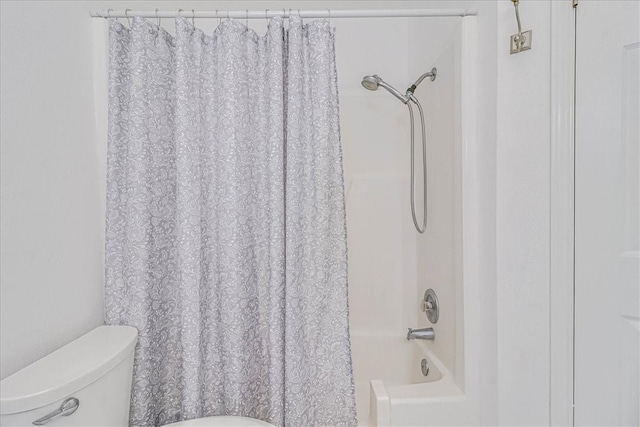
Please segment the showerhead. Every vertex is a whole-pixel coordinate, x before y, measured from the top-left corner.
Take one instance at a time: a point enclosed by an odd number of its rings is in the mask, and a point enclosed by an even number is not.
[[[376,75],[372,76],[364,76],[361,83],[364,88],[368,90],[374,91],[378,89],[379,81],[380,81],[380,80],[378,76]]]
[[[363,77],[361,83],[364,88],[368,90],[374,91],[381,87],[385,88],[388,91],[402,102],[405,104],[409,101],[409,97],[403,95],[397,90],[383,80],[377,75]]]

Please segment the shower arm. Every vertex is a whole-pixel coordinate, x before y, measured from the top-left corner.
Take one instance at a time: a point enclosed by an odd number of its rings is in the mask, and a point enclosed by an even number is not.
[[[407,95],[409,98],[409,93],[413,94],[416,89],[420,84],[423,80],[429,77],[431,81],[435,81],[437,74],[437,69],[434,67],[432,70],[423,74],[418,78],[414,84],[407,89]]]

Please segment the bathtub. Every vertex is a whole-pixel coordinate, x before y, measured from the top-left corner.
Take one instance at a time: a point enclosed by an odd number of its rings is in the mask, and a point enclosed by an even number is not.
[[[407,341],[406,337],[355,335],[351,337],[359,427],[388,426],[426,426],[463,425],[472,423],[465,394],[456,384],[453,375],[429,348],[426,342],[417,340]],[[422,359],[426,359],[429,369],[426,376],[422,373]]]

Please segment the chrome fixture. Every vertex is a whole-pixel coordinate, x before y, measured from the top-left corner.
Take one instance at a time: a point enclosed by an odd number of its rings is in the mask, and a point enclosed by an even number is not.
[[[379,87],[383,87],[402,102],[406,105],[409,101],[409,97],[401,94],[397,89],[387,83],[377,75],[363,77],[361,84],[365,89],[372,91],[376,91]]]
[[[421,364],[421,369],[423,376],[428,376],[429,372],[429,367],[427,359],[422,359]]]
[[[378,18],[385,17],[389,18],[414,17],[457,17],[474,16],[478,13],[476,9],[466,8],[451,9],[453,8],[438,9],[428,8],[426,9],[358,9],[354,10],[346,9],[298,10],[287,9],[277,10],[264,9],[256,10],[192,10],[191,18],[213,18],[218,19],[225,18],[246,19],[266,19],[278,16],[285,18],[296,16],[315,19],[330,18]],[[173,18],[181,16],[181,10],[175,11],[134,10],[130,14],[146,18]],[[109,9],[105,10],[95,10],[90,12],[91,18],[125,18],[125,11]]]
[[[436,294],[433,289],[428,289],[425,293],[422,301],[421,302],[421,311],[425,312],[426,315],[429,321],[434,324],[438,322],[439,316],[439,302]]]
[[[413,94],[418,85],[426,78],[429,77],[431,81],[435,81],[435,80],[437,76],[437,70],[434,66],[431,71],[425,73],[420,76],[413,85],[408,88],[407,91],[409,91]]]
[[[361,83],[364,88],[368,90],[375,91],[380,87],[384,88],[407,106],[409,110],[411,131],[410,134],[411,138],[411,184],[410,188],[411,194],[411,210],[413,222],[416,229],[420,234],[425,232],[427,224],[427,169],[426,146],[426,137],[424,113],[420,103],[414,95],[415,90],[422,81],[428,77],[433,81],[436,79],[437,73],[435,66],[432,70],[423,74],[417,79],[415,83],[406,90],[404,95],[377,75],[364,76]],[[423,203],[424,201],[422,224],[418,225],[415,206],[415,154],[414,113],[410,101],[417,105],[421,119],[423,182]]]
[[[510,39],[510,53],[513,54],[521,52],[527,50],[531,49],[532,34],[532,30],[528,30],[522,33],[522,30],[519,12],[519,0],[511,0],[514,6],[518,30],[517,34],[512,35]]]
[[[430,327],[426,328],[422,328],[416,329],[408,328],[407,340],[417,339],[424,340],[428,340],[432,341],[435,340],[435,332],[433,328]]]
[[[79,407],[79,401],[76,397],[72,397],[63,401],[60,407],[52,412],[37,420],[32,423],[34,425],[44,425],[62,416],[68,416],[74,413]]]

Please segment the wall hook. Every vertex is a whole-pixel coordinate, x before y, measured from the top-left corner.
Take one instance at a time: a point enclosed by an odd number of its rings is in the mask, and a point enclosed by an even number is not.
[[[531,50],[532,30],[528,30],[522,33],[522,30],[519,12],[519,0],[511,0],[514,6],[518,30],[517,34],[512,35],[510,39],[510,53],[513,54],[521,52],[527,50]]]

